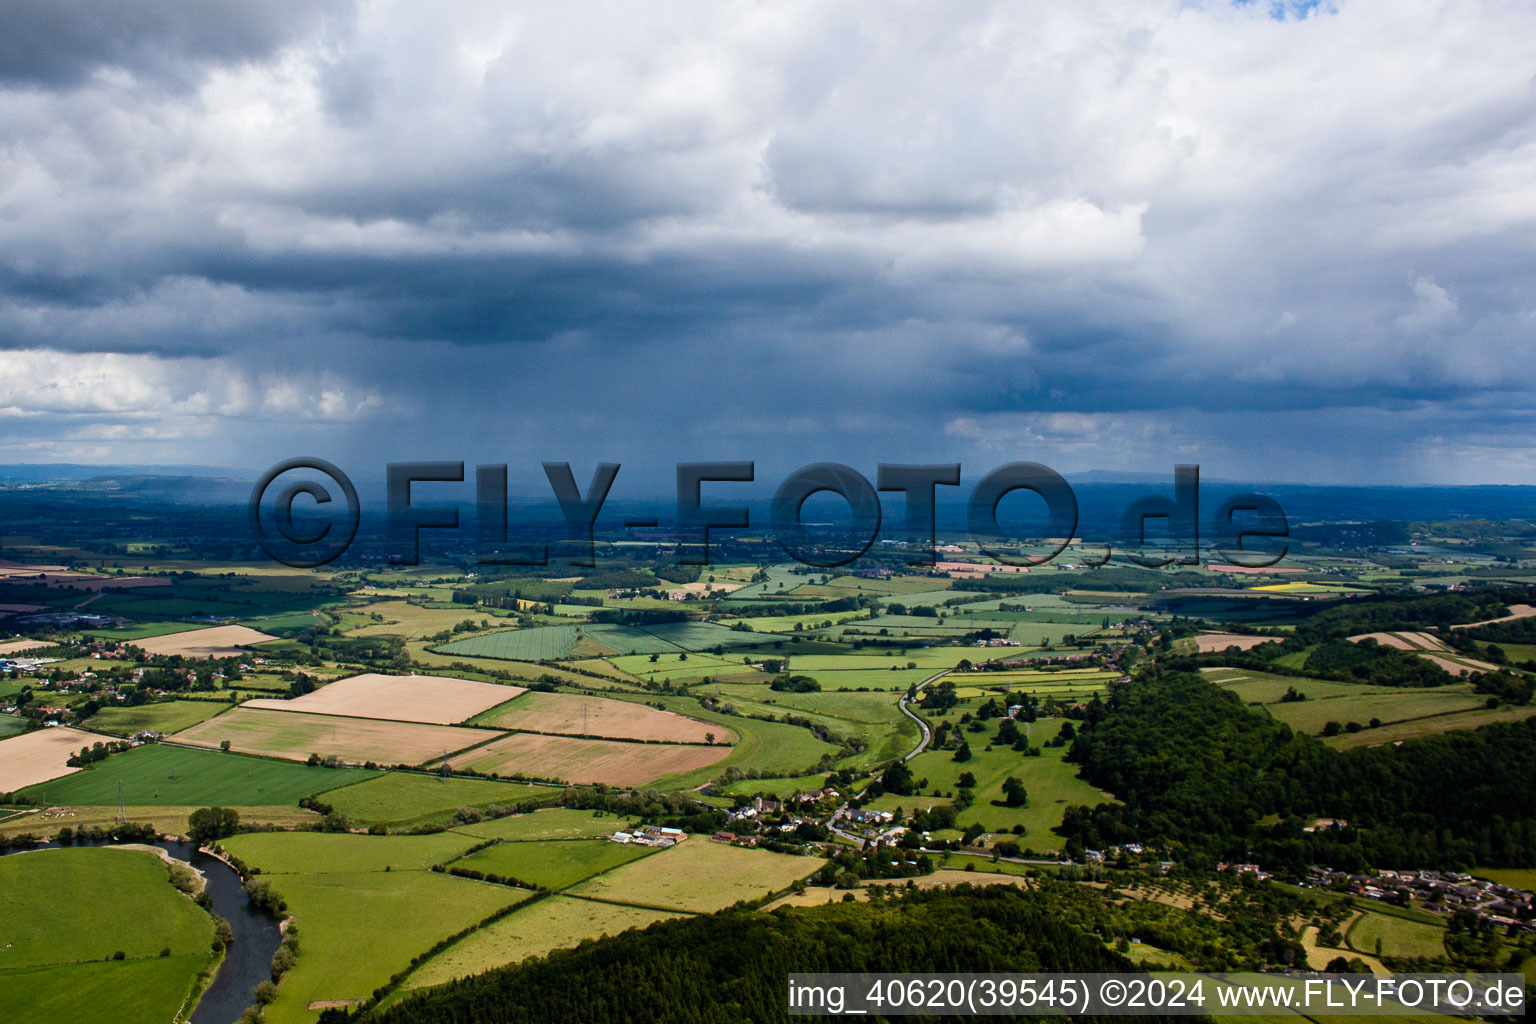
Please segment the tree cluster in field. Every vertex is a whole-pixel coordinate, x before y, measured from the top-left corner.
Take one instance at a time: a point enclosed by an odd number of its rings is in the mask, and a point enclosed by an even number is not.
[[[777,675],[770,682],[770,689],[779,692],[803,693],[820,692],[822,688],[818,680],[811,676],[797,674],[793,675]]]
[[[118,741],[99,741],[88,747],[82,747],[78,753],[73,755],[67,759],[66,764],[71,767],[84,767],[105,759],[112,754],[126,751],[133,748],[134,744],[125,740]]]
[[[1073,852],[1133,841],[1165,845],[1180,862],[1209,867],[1219,860],[1258,861],[1270,869],[1299,873],[1313,862],[1351,871],[1374,865],[1431,868],[1536,865],[1536,718],[1386,745],[1338,751],[1275,720],[1254,714],[1233,694],[1191,673],[1164,673],[1113,687],[1103,719],[1080,730],[1068,754],[1086,780],[1118,797],[1119,803],[1067,809],[1061,830]],[[1315,818],[1347,820],[1348,827],[1302,831]]]
[[[1013,888],[965,889],[954,891],[900,891],[866,902],[763,913],[748,909],[664,922],[434,989],[367,1015],[383,1024],[456,1022],[498,1024],[545,1024],[550,1021],[688,1020],[697,1024],[735,1024],[743,1020],[788,1020],[782,991],[789,972],[930,971],[1125,971],[1132,965],[1095,938],[1057,920],[1045,902]],[[322,1024],[335,1024],[355,1018],[344,1010],[323,1013]]]

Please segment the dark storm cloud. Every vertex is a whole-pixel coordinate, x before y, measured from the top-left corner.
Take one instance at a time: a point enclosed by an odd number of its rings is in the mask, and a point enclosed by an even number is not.
[[[348,0],[114,0],[104,3],[87,0],[9,0],[4,9],[4,27],[0,34],[0,82],[55,88],[77,84],[101,68],[120,68],[154,80],[184,85],[206,64],[262,59],[292,40],[309,35],[320,21],[349,7]]]
[[[72,416],[60,449],[169,453],[260,464],[280,440],[314,438],[376,457],[439,457],[454,446],[546,457],[553,446],[606,457],[668,449],[676,458],[1035,457],[1073,469],[1226,459],[1229,475],[1269,468],[1381,480],[1430,462],[1438,474],[1536,471],[1518,440],[1536,392],[1533,161],[1536,150],[1536,16],[1519,4],[1359,0],[1328,11],[1109,1],[1024,12],[1006,5],[868,10],[834,5],[509,7],[464,2],[441,10],[381,0],[357,8],[213,7],[33,7],[0,49],[0,136],[0,353],[23,379],[0,403],[7,416]]]

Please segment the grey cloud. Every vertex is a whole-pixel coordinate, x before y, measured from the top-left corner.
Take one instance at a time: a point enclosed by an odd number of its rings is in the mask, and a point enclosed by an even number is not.
[[[5,28],[0,34],[0,81],[54,88],[79,83],[100,68],[122,68],[160,81],[184,84],[203,65],[261,59],[292,40],[308,34],[324,19],[342,11],[349,0],[261,0],[117,0],[101,4],[86,0],[11,0],[5,6]]]

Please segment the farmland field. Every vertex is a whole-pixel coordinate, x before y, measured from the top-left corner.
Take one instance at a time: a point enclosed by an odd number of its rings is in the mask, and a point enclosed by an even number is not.
[[[735,737],[719,726],[641,705],[577,694],[527,692],[513,701],[491,709],[473,719],[475,724],[532,732],[704,744],[712,734],[715,743],[731,743]]]
[[[65,762],[80,750],[102,740],[100,736],[68,728],[42,729],[0,740],[0,792],[14,792],[38,783],[59,778],[78,771]]]
[[[427,871],[326,871],[283,876],[274,880],[300,929],[304,952],[279,987],[277,1000],[267,1009],[267,1024],[310,1024],[319,1014],[308,1009],[311,1001],[364,999],[394,973],[408,967],[412,957],[446,937],[471,926],[500,909],[528,898],[528,892]]]
[[[324,799],[341,814],[361,824],[386,823],[391,825],[414,824],[446,820],[462,807],[482,808],[493,805],[509,806],[531,798],[547,797],[552,791],[548,788],[515,783],[400,772],[388,772],[374,778],[328,791]]]
[[[916,779],[928,779],[929,785],[918,795],[904,797],[889,793],[870,803],[874,809],[890,810],[897,806],[909,809],[947,801],[931,797],[932,792],[953,793],[961,773],[969,771],[977,780],[974,803],[958,815],[960,829],[977,822],[992,833],[1010,830],[1016,825],[1023,825],[1026,831],[1019,845],[1037,850],[1061,850],[1064,840],[1051,830],[1061,823],[1065,808],[1072,804],[1094,805],[1112,798],[1076,776],[1077,767],[1063,760],[1067,747],[1043,747],[1060,729],[1064,720],[1044,719],[1030,725],[1030,743],[1042,747],[1042,756],[1028,757],[1006,745],[986,752],[981,734],[966,734],[975,754],[969,762],[956,762],[951,751],[939,750],[926,752],[908,762]],[[1002,801],[1002,784],[1009,775],[1020,779],[1028,794],[1028,805],[1018,808],[995,806],[992,801]]]
[[[424,637],[451,629],[468,619],[477,623],[483,620],[502,626],[508,625],[502,617],[506,613],[499,613],[492,609],[474,608],[458,605],[442,608],[425,607],[402,600],[385,600],[356,607],[351,610],[361,616],[361,624],[347,630],[349,636],[362,637],[393,635],[414,638]],[[377,614],[383,618],[384,622],[376,622],[367,617]]]
[[[640,627],[614,624],[589,624],[581,627],[581,633],[590,642],[597,644],[606,652],[621,656],[658,654],[676,656],[683,648]]]
[[[825,861],[816,857],[802,857],[734,847],[698,836],[654,855],[590,879],[570,890],[570,894],[666,909],[706,913],[722,909],[740,900],[758,897],[787,887],[819,869]]]
[[[919,733],[916,725],[899,711],[898,703],[899,694],[894,692],[843,692],[829,691],[806,693],[775,692],[765,685],[721,684],[709,686],[705,692],[721,695],[739,711],[744,713],[781,715],[787,712],[808,717],[830,728],[836,736],[863,738],[868,748],[865,754],[849,762],[854,765],[875,765],[905,754],[916,745]]]
[[[42,789],[53,805],[117,805],[121,781],[124,801],[133,806],[226,804],[231,806],[295,804],[299,798],[371,777],[372,773],[356,769],[327,769],[215,751],[151,743],[112,756],[66,778],[48,782]]]
[[[523,733],[515,733],[449,759],[450,765],[487,773],[513,774],[578,783],[604,782],[614,785],[643,785],[665,775],[704,768],[728,756],[732,747],[625,742]]]
[[[4,922],[4,949],[0,953],[0,993],[6,1021],[158,1022],[170,1019],[181,1005],[196,975],[208,961],[214,925],[210,916],[170,885],[167,868],[156,854],[128,849],[75,848],[29,852],[0,858],[0,921]],[[102,913],[103,893],[111,893],[111,913]],[[121,950],[124,960],[108,959]]]
[[[268,875],[346,872],[425,871],[434,865],[454,860],[476,843],[474,838],[451,832],[419,835],[376,836],[341,833],[274,832],[237,835],[221,841],[221,847]]]
[[[1443,926],[1386,915],[1366,912],[1346,932],[1346,941],[1350,948],[1365,954],[1399,957],[1442,957],[1446,954],[1443,939],[1445,933]]]
[[[4,739],[27,731],[30,724],[28,720],[17,716],[0,714],[0,739]]]
[[[115,802],[107,805],[53,805],[0,821],[0,835],[14,836],[25,833],[53,836],[66,826],[76,831],[93,827],[110,828],[117,820],[119,807]],[[129,823],[150,825],[163,834],[184,835],[188,832],[190,815],[206,804],[188,805],[137,805],[129,803],[124,806],[124,816]],[[291,805],[241,805],[237,808],[242,824],[267,824],[284,828],[306,828],[318,824],[321,818],[317,813]],[[50,795],[50,785],[32,791]]]
[[[679,916],[679,914],[555,895],[523,908],[477,931],[426,962],[404,981],[405,989],[429,987],[550,952],[555,949],[572,947],[584,940],[615,934]]]
[[[501,659],[530,661],[553,660],[567,655],[578,634],[576,626],[560,625],[507,631],[478,636],[441,645],[435,649],[446,655],[460,655]]]
[[[5,922],[3,965],[8,968],[104,959],[120,949],[133,958],[154,957],[167,945],[174,954],[207,954],[214,926],[209,915],[170,884],[167,867],[157,854],[140,850],[102,847],[40,850],[0,857],[0,920]],[[102,913],[101,897],[111,893],[111,914]]]
[[[178,655],[189,658],[218,658],[231,657],[247,653],[252,646],[276,638],[244,626],[233,625],[179,632],[136,640],[133,644],[151,655]]]
[[[672,696],[646,699],[664,705],[666,709],[720,724],[736,732],[737,741],[723,760],[709,766],[661,780],[667,788],[679,789],[696,787],[717,776],[728,767],[767,775],[780,774],[798,775],[812,769],[823,756],[836,756],[838,748],[820,739],[807,729],[792,725],[724,715],[708,711],[692,698]]]
[[[503,842],[460,859],[452,865],[514,878],[543,888],[562,889],[589,877],[655,853],[655,849],[632,844],[623,845],[600,839],[589,839]]]
[[[0,969],[0,1002],[6,1009],[6,1021],[17,1024],[164,1024],[183,1004],[193,982],[209,958],[199,953],[118,961],[86,962],[31,968]]]
[[[1323,740],[1329,745],[1341,749],[1359,746],[1383,744],[1441,732],[1466,729],[1475,729],[1487,724],[1520,720],[1536,715],[1536,706],[1488,708],[1481,708],[1432,717],[1387,724],[1375,729],[1366,729],[1356,733],[1345,733]]]
[[[365,673],[329,683],[305,695],[289,700],[260,699],[246,702],[245,707],[374,719],[384,719],[444,725],[458,724],[523,693],[523,688],[440,676]]]
[[[1478,877],[1487,879],[1505,885],[1530,891],[1536,891],[1536,869],[1499,869],[1477,868],[1474,873]]]
[[[1436,690],[1379,687],[1372,689],[1378,692],[1313,699],[1295,702],[1265,704],[1265,711],[1301,732],[1320,734],[1326,722],[1367,724],[1373,717],[1390,723],[1470,710],[1483,707],[1485,698],[1469,692],[1447,692]]]
[[[501,839],[521,841],[557,839],[605,838],[628,824],[630,820],[601,812],[561,808],[548,808],[529,814],[521,814],[495,820],[457,826],[453,831],[483,839]]]
[[[93,729],[117,736],[129,736],[145,730],[151,730],[163,734],[175,733],[230,709],[234,705],[209,701],[174,700],[132,707],[126,706],[103,708],[86,723]]]
[[[125,641],[136,641],[147,638],[162,636],[205,628],[196,624],[176,621],[138,623],[117,628],[86,630],[86,635],[112,640]],[[0,654],[6,653],[2,648]]]
[[[179,734],[176,740],[193,745],[215,747],[227,739],[236,751],[304,761],[312,753],[334,755],[349,763],[416,764],[432,760],[481,742],[492,734],[486,730],[300,713],[242,707]]]

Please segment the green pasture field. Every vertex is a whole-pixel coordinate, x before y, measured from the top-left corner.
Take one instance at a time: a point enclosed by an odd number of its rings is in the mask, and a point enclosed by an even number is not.
[[[4,949],[0,959],[5,969],[106,959],[119,949],[132,958],[156,957],[168,946],[174,955],[196,954],[200,962],[206,962],[213,936],[213,922],[209,915],[170,884],[167,866],[157,855],[141,850],[78,847],[40,850],[0,857],[0,920],[4,923]],[[103,905],[110,900],[110,913]]]
[[[1041,757],[1029,757],[1004,745],[985,751],[987,738],[996,734],[997,723],[989,720],[987,733],[964,733],[974,754],[970,762],[954,762],[952,751],[928,751],[909,762],[915,778],[929,780],[921,794],[905,797],[887,793],[870,804],[874,809],[891,810],[898,806],[908,810],[949,802],[947,797],[933,797],[932,792],[953,793],[961,773],[969,771],[977,778],[974,804],[960,813],[957,824],[962,830],[974,822],[995,833],[1011,830],[1017,824],[1027,829],[1019,845],[1037,850],[1060,850],[1064,841],[1051,830],[1060,824],[1066,807],[1073,804],[1092,805],[1108,802],[1113,798],[1076,776],[1077,768],[1064,760],[1067,747],[1046,747],[1042,745],[1058,733],[1064,720],[1047,718],[1030,724],[1030,742],[1043,747]],[[1002,784],[1009,775],[1019,778],[1028,792],[1028,804],[1020,809],[992,805],[993,800],[1002,801]]]
[[[300,629],[321,624],[312,611],[295,611],[242,619],[240,624],[265,632],[288,629]],[[346,624],[345,616],[340,616],[342,626]]]
[[[823,686],[823,692],[836,692],[843,688],[856,692],[860,687],[872,690],[905,692],[910,686],[922,682],[943,669],[930,668],[882,670],[864,669],[841,670],[823,669],[812,672],[805,672],[797,666],[791,669],[791,673],[812,675]]]
[[[105,640],[130,641],[190,631],[195,629],[204,628],[205,624],[169,621],[139,623],[130,626],[108,629],[86,630],[82,631],[83,635],[89,636]]]
[[[327,791],[323,801],[331,804],[337,812],[359,824],[385,823],[395,827],[449,820],[462,807],[481,809],[491,806],[509,806],[531,798],[548,798],[558,791],[549,788],[517,783],[390,771],[370,779]]]
[[[643,627],[644,631],[691,653],[708,651],[717,646],[726,648],[754,646],[763,643],[764,639],[747,632],[733,630],[717,623],[690,621],[652,624]],[[621,627],[634,630],[641,627]]]
[[[488,628],[506,628],[516,622],[508,623],[511,613],[497,609],[480,608],[468,605],[450,605],[442,608],[428,607],[399,600],[383,600],[350,608],[348,612],[360,617],[361,624],[347,631],[349,636],[360,637],[393,635],[411,639],[419,639],[453,628],[466,621],[476,624],[489,623]],[[377,623],[370,618],[375,613],[385,620]]]
[[[30,723],[27,719],[9,715],[0,715],[0,739],[20,734],[27,731]]]
[[[1014,624],[1008,632],[1008,638],[1026,647],[1035,647],[1044,646],[1050,643],[1061,643],[1064,637],[1071,635],[1082,637],[1092,633],[1097,626],[1077,623],[1054,621],[1023,621]],[[984,649],[1005,651],[1007,649]]]
[[[546,808],[530,814],[518,814],[490,821],[455,826],[453,831],[480,839],[498,839],[510,841],[529,841],[604,838],[632,823],[632,819],[597,811],[562,808]]]
[[[790,671],[794,673],[816,675],[821,671],[844,670],[887,670],[893,667],[904,670],[909,662],[915,662],[918,669],[928,669],[929,673],[953,667],[961,660],[977,661],[979,652],[984,658],[988,649],[965,645],[923,646],[919,642],[893,651],[879,650],[850,651],[846,654],[797,654],[790,650]]]
[[[307,1009],[313,1001],[364,999],[396,973],[408,967],[412,958],[447,937],[476,924],[497,911],[528,898],[529,892],[426,871],[395,870],[296,874],[272,879],[299,928],[303,952],[279,987],[277,1000],[266,1009],[266,1024],[312,1024],[319,1012]]]
[[[121,781],[124,802],[135,806],[180,805],[266,806],[296,803],[298,799],[371,777],[374,773],[360,769],[328,769],[217,751],[161,744],[147,744],[113,756],[73,774],[32,787],[24,792],[55,805],[117,805]]]
[[[240,680],[227,683],[225,688],[231,692],[260,691],[263,695],[286,693],[294,681],[283,674],[270,672],[244,674]],[[305,674],[316,675],[319,670],[312,670]]]
[[[746,602],[754,600],[777,600],[794,587],[806,581],[810,577],[791,571],[796,567],[789,564],[783,564],[765,567],[766,581],[748,585],[731,593],[731,600]]]
[[[1536,869],[1512,869],[1478,868],[1472,872],[1478,877],[1509,886],[1527,891],[1536,891]]]
[[[663,909],[707,913],[719,910],[738,901],[777,892],[817,871],[826,862],[820,858],[773,853],[763,850],[737,848],[697,836],[657,854],[598,875],[568,891],[573,895],[584,895],[615,902],[636,904]]]
[[[1444,937],[1445,932],[1443,926],[1366,912],[1349,929],[1344,939],[1352,950],[1370,955],[1382,955],[1392,957],[1413,957],[1436,958],[1445,956]]]
[[[847,624],[848,628],[866,631],[885,629],[893,635],[914,637],[947,638],[956,637],[973,627],[963,622],[941,621],[936,617],[883,613],[873,618]]]
[[[334,597],[318,593],[252,588],[230,580],[197,580],[189,582],[181,581],[171,586],[151,588],[128,594],[107,594],[91,605],[91,612],[99,614],[120,615],[136,619],[160,621],[195,615],[207,615],[237,619],[253,618],[313,608],[336,601]]]
[[[509,877],[548,889],[563,889],[590,877],[639,859],[654,852],[656,848],[609,842],[605,838],[537,841],[504,842],[461,858],[453,865]]]
[[[175,733],[228,710],[233,704],[190,700],[174,700],[165,702],[146,704],[134,707],[105,707],[85,723],[88,728],[118,736],[129,736],[145,730],[151,730],[164,734]]]
[[[593,658],[569,663],[570,668],[594,673],[615,681],[631,683],[637,681],[636,677],[620,669],[614,664],[608,660],[600,658]]]
[[[896,603],[911,607],[923,606],[939,608],[941,614],[953,615],[970,606],[964,605],[941,607],[945,601],[976,595],[961,590],[939,589],[931,588],[931,579],[929,589],[893,594],[886,598],[886,603]]]
[[[716,676],[724,677],[743,676],[765,678],[760,671],[750,667],[750,661],[754,660],[751,655],[719,656],[706,653],[691,653],[684,659],[681,652],[659,656],[656,662],[650,662],[649,656],[618,657],[609,660],[621,669],[647,681],[664,681],[693,680]]]
[[[409,990],[430,987],[509,964],[515,964],[530,956],[542,956],[554,950],[572,947],[587,939],[598,939],[680,916],[680,914],[555,895],[524,907],[466,937],[424,963],[403,982],[402,989]]]
[[[753,631],[761,633],[793,633],[797,625],[802,627],[801,632],[828,624],[837,625],[862,616],[864,612],[858,611],[847,612],[753,617],[744,617],[738,620],[750,627]]]
[[[578,627],[569,625],[557,625],[492,633],[447,643],[437,648],[440,653],[451,656],[464,656],[527,661],[554,660],[565,656],[577,639]]]
[[[580,626],[584,638],[617,655],[646,655],[657,653],[665,657],[670,655],[675,657],[683,648],[640,627],[603,623]]]
[[[1433,734],[1457,730],[1475,729],[1492,723],[1522,720],[1536,714],[1536,706],[1502,707],[1495,709],[1476,709],[1438,716],[1388,724],[1375,729],[1365,729],[1357,733],[1345,733],[1324,739],[1328,745],[1343,749],[1359,746],[1378,745]]]
[[[783,714],[786,710],[825,723],[838,735],[863,737],[868,745],[867,753],[849,764],[873,766],[903,755],[915,746],[920,735],[917,725],[899,711],[899,694],[891,692],[840,692],[798,693],[776,692],[766,685],[722,684],[704,687],[703,693],[718,693],[735,705],[750,702],[755,713]]]
[[[272,832],[240,834],[220,841],[223,848],[268,875],[347,873],[425,870],[435,865],[456,859],[475,844],[475,838],[451,832],[416,835],[393,835],[379,836],[343,833]]]
[[[164,1024],[183,1006],[196,977],[209,959],[202,953],[117,961],[85,962],[46,967],[0,969],[0,1004],[5,1007],[5,1019],[16,1024],[50,1024],[57,1021],[72,1024]]]
[[[1368,724],[1372,718],[1378,718],[1384,723],[1394,723],[1482,708],[1486,698],[1469,692],[1445,692],[1439,689],[1372,687],[1377,692],[1313,699],[1309,692],[1307,701],[1265,704],[1264,708],[1272,717],[1285,722],[1299,732],[1320,734],[1327,722]]]
[[[775,798],[784,799],[799,793],[819,791],[826,786],[827,773],[816,773],[808,775],[773,779],[741,779],[725,787],[713,787],[712,792],[731,794],[752,795],[763,794]]]
[[[841,590],[846,597],[848,593],[870,595],[898,595],[915,594],[948,589],[951,580],[944,577],[916,576],[873,579],[845,575],[833,577],[822,586],[834,590]]]

